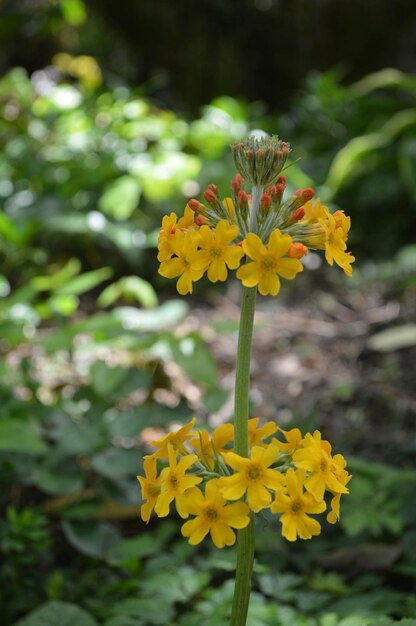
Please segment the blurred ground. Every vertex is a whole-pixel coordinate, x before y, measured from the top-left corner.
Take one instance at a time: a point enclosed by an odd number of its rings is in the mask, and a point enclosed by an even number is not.
[[[379,281],[363,280],[350,284],[338,274],[329,284],[321,274],[319,279],[310,275],[301,277],[292,293],[288,295],[285,283],[278,299],[258,297],[253,345],[251,400],[255,408],[255,415],[274,420],[284,428],[295,421],[305,430],[309,427],[321,428],[327,438],[337,445],[368,458],[401,465],[414,462],[416,419],[416,392],[414,370],[416,359],[416,326],[414,322],[416,291],[412,289],[401,292],[388,284],[382,289]],[[224,332],[239,323],[239,285],[232,285],[225,293],[211,292],[212,308],[195,306],[185,323],[187,329],[200,330],[210,345],[220,368],[220,379],[230,395],[222,410],[211,418],[213,424],[232,418],[233,405],[232,396],[237,334]]]

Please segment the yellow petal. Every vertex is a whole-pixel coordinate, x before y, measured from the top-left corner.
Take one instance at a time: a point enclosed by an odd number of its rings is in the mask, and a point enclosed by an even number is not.
[[[210,265],[208,269],[208,278],[211,282],[216,283],[214,282],[220,281],[224,282],[227,278],[228,274],[225,262],[221,259],[214,259]]]
[[[275,229],[271,234],[269,240],[268,246],[268,250],[276,257],[280,257],[284,255],[288,250],[292,242],[292,238],[287,234],[282,234],[279,229]]]
[[[243,242],[243,249],[246,254],[252,259],[256,261],[261,261],[262,257],[267,254],[267,250],[261,240],[256,234],[252,233],[248,233],[246,238]]]
[[[196,517],[195,519],[187,521],[181,528],[182,535],[189,538],[189,544],[195,545],[201,542],[208,533],[210,528],[206,521],[200,517]]]
[[[278,277],[275,272],[268,271],[264,272],[258,285],[258,287],[260,294],[265,296],[268,295],[276,296],[280,289],[280,282]]]
[[[286,279],[290,280],[294,278],[297,274],[303,270],[303,265],[299,260],[295,259],[280,259],[277,264],[276,270],[279,275]]]
[[[234,532],[228,525],[223,522],[217,522],[212,525],[210,531],[212,539],[217,548],[222,548],[226,545],[230,546],[234,544],[236,536]]]
[[[228,267],[233,270],[238,268],[241,260],[244,255],[243,249],[239,246],[228,246],[223,252],[223,258]]]
[[[237,237],[238,233],[238,228],[236,225],[232,225],[226,220],[220,220],[216,227],[215,236],[216,242],[220,247],[228,245],[232,241]]]
[[[241,266],[238,270],[236,275],[238,279],[242,281],[243,285],[247,287],[253,287],[257,285],[261,279],[263,273],[260,265],[256,262],[250,262]]]

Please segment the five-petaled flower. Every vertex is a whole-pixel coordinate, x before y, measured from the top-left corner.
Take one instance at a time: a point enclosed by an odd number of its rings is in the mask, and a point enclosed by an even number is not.
[[[305,471],[300,469],[299,470],[289,469],[286,474],[285,478],[286,486],[286,493],[284,490],[278,491],[273,502],[270,507],[272,512],[281,514],[282,532],[283,536],[289,541],[295,541],[298,535],[301,539],[309,539],[313,536],[320,534],[321,527],[318,521],[310,517],[309,514],[315,514],[323,512],[326,508],[325,501],[317,502],[310,493],[304,493],[303,488],[305,476]]]
[[[206,483],[204,496],[198,488],[193,494],[192,498],[188,498],[185,508],[186,512],[197,517],[186,522],[182,527],[182,533],[185,537],[189,537],[189,543],[194,545],[200,543],[209,532],[215,545],[219,548],[235,544],[235,534],[233,529],[241,529],[247,526],[250,521],[248,506],[243,502],[228,504],[223,496],[219,487],[220,479],[212,479]]]
[[[250,507],[255,513],[269,506],[271,502],[271,496],[269,489],[276,491],[285,483],[282,475],[279,471],[269,468],[276,460],[279,454],[279,450],[276,446],[270,445],[266,447],[255,446],[251,449],[251,458],[244,458],[232,452],[224,453],[225,462],[236,471],[232,476],[221,478],[220,487],[225,498],[231,500],[239,500],[247,491],[247,500]]]
[[[292,239],[289,235],[281,233],[279,229],[275,229],[271,234],[268,246],[267,248],[255,233],[249,233],[243,243],[244,252],[253,260],[241,266],[237,272],[237,276],[246,287],[253,287],[258,286],[259,292],[263,295],[277,295],[280,289],[280,283],[279,276],[291,280],[303,269],[302,263],[298,259],[285,257],[292,243]]]

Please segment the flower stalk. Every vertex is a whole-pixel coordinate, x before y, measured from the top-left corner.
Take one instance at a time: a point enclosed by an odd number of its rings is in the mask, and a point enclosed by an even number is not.
[[[244,457],[248,457],[248,426],[249,404],[249,386],[251,351],[256,295],[257,289],[244,287],[243,292],[238,342],[236,370],[234,427],[235,435],[235,452]],[[244,626],[246,622],[251,586],[251,580],[254,557],[255,534],[254,529],[254,517],[251,513],[250,525],[238,531],[237,540],[237,559],[235,585],[230,626]]]
[[[198,545],[208,535],[217,548],[232,546],[237,539],[237,556],[234,593],[230,626],[246,626],[255,548],[254,514],[268,509],[280,519],[283,536],[290,542],[309,539],[321,533],[320,522],[313,517],[327,510],[327,521],[334,525],[340,518],[340,497],[348,492],[347,485],[351,478],[342,454],[332,454],[332,445],[317,432],[303,436],[298,427],[285,431],[272,420],[262,425],[258,417],[249,419],[250,361],[257,290],[261,296],[276,296],[280,291],[281,279],[292,280],[304,269],[301,259],[308,253],[308,249],[322,250],[329,265],[338,264],[349,277],[354,258],[346,247],[351,220],[341,209],[332,213],[318,199],[313,203],[314,189],[298,189],[285,201],[286,177],[281,174],[290,150],[289,145],[273,136],[259,139],[252,137],[231,146],[237,171],[231,183],[232,197],[222,198],[216,185],[211,183],[203,193],[205,204],[194,198],[189,200],[182,218],[173,213],[164,217],[158,240],[159,273],[166,278],[177,278],[177,291],[182,295],[193,292],[193,284],[205,275],[213,283],[226,281],[231,270],[237,270],[236,277],[243,285],[237,353],[234,405],[234,423],[220,424],[212,433],[196,426],[196,419],[152,442],[153,453],[145,456],[143,463],[144,476],[138,476],[142,491],[141,518],[148,524],[153,511],[160,517],[167,517],[172,505],[184,520],[181,531],[191,545]]]

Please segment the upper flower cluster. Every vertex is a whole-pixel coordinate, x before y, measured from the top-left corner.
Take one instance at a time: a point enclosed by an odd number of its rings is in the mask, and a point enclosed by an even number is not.
[[[341,454],[332,455],[331,445],[316,431],[303,437],[299,429],[284,431],[271,421],[259,427],[259,417],[248,421],[250,456],[246,459],[233,451],[234,428],[232,424],[222,424],[210,435],[207,430],[195,431],[195,418],[189,423],[152,444],[156,451],[144,459],[144,476],[138,476],[144,502],[141,508],[142,519],[148,523],[153,509],[159,517],[167,516],[173,501],[181,518],[193,517],[182,525],[182,533],[193,544],[199,544],[209,533],[216,546],[221,548],[235,542],[234,530],[248,526],[251,511],[256,512],[267,509],[280,516],[282,534],[287,540],[308,539],[320,533],[321,527],[318,521],[310,516],[324,512],[327,508],[325,493],[331,495],[327,522],[334,523],[339,519],[341,494],[348,493],[347,484],[352,476],[347,472],[345,458]],[[168,461],[158,476],[158,462]]]
[[[341,209],[332,214],[318,199],[314,202],[314,189],[299,189],[284,201],[286,178],[280,175],[289,153],[289,145],[272,137],[259,140],[252,138],[234,145],[232,149],[238,171],[231,184],[231,196],[223,199],[214,183],[209,185],[203,194],[204,203],[191,198],[181,219],[174,212],[163,218],[158,244],[159,273],[168,278],[178,278],[177,289],[180,294],[192,293],[193,283],[206,273],[211,282],[226,281],[229,270],[237,269],[237,276],[247,288],[257,286],[262,295],[278,295],[281,278],[292,279],[304,268],[300,260],[310,250],[324,250],[327,263],[339,265],[349,277],[352,273],[351,265],[355,259],[347,249],[347,240],[350,227],[350,220]],[[245,189],[246,182],[252,185],[251,192]],[[245,254],[249,261],[241,264]]]

